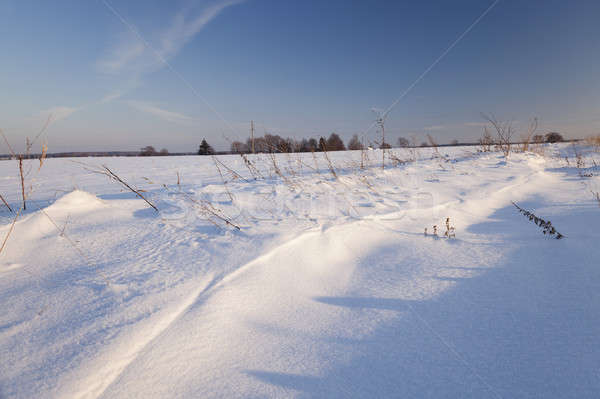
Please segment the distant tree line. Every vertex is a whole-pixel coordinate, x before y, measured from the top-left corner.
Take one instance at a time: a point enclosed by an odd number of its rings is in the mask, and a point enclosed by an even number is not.
[[[156,151],[154,147],[152,146],[147,146],[140,149],[139,156],[165,156],[169,155],[168,149],[164,148],[159,151]]]
[[[285,139],[278,135],[266,134],[262,137],[256,137],[254,140],[254,151],[260,153],[287,152],[300,152],[325,151],[332,151],[345,150],[346,148],[341,138],[333,132],[328,139],[322,137],[318,140],[314,138],[304,139],[298,140],[290,138]],[[231,143],[231,152],[236,153],[247,153],[252,152],[252,139],[248,138],[245,142],[235,141]]]
[[[322,138],[318,140],[313,138],[300,140],[284,139],[276,135],[267,135],[255,139],[255,152],[279,152],[283,150],[292,151],[321,151],[324,147],[327,151],[350,150],[360,150],[366,147],[360,140],[357,134],[353,135],[346,148],[341,138],[334,132],[328,139]],[[116,151],[70,152],[48,153],[44,156],[48,158],[77,157],[95,157],[118,156],[135,157],[133,156],[191,155],[195,154],[202,155],[223,154],[251,152],[250,138],[245,143],[237,142],[232,143],[230,151],[216,151],[203,139],[197,152],[181,152],[171,153],[164,148],[157,152],[153,146],[144,147],[138,151]],[[582,139],[566,139],[559,133],[553,131],[543,135],[539,134],[532,136],[531,143],[577,142]],[[413,139],[412,143],[404,137],[399,137],[396,142],[396,147],[426,147],[432,145],[425,142],[418,144]],[[468,146],[482,145],[482,138],[477,142],[464,142],[460,143],[456,140],[452,140],[449,144],[439,144],[440,147],[459,145]],[[41,157],[39,153],[24,154],[22,159],[37,159]],[[0,154],[0,160],[9,160],[15,157],[10,154]],[[487,138],[490,146],[495,143],[491,136]],[[391,148],[390,144],[384,143],[383,148]],[[379,144],[367,146],[381,148]]]
[[[284,138],[278,135],[266,134],[261,137],[254,138],[254,150],[256,153],[297,152],[316,152],[329,151],[359,150],[376,147],[388,149],[393,147],[388,143],[365,146],[357,134],[353,135],[346,146],[344,142],[339,135],[335,133],[331,133],[328,138],[322,137],[318,139],[314,138],[302,139]],[[230,153],[252,153],[252,139],[248,138],[246,142],[236,141],[232,142],[230,148]],[[551,143],[565,141],[561,134],[555,132],[551,132],[545,135],[534,135],[531,141],[540,143],[545,142]],[[164,148],[157,152],[153,146],[146,146],[140,150],[138,155],[143,156],[154,156],[169,155],[168,150]],[[217,153],[211,145],[203,138],[197,152],[198,155],[213,155]],[[416,143],[411,144],[407,138],[399,137],[396,143],[396,147],[417,147]],[[452,140],[450,145],[459,145],[458,140]],[[418,146],[423,147],[429,146],[427,142],[423,142]],[[221,151],[220,154],[227,153],[226,151]]]
[[[262,137],[258,137],[254,139],[254,152],[261,153],[284,152],[308,152],[331,151],[342,151],[346,150],[346,146],[340,136],[332,132],[328,138],[322,137],[318,139],[314,138],[304,138],[299,140],[291,138],[285,139],[278,135],[266,134]],[[248,153],[252,152],[252,139],[248,138],[245,142],[237,141],[231,142],[231,153]],[[364,148],[355,134],[348,144],[348,149],[361,149]]]

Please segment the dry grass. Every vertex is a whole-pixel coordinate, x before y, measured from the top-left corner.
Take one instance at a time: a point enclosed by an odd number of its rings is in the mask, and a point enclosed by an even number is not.
[[[232,227],[238,230],[241,230],[240,226],[233,223],[232,219],[225,215],[223,211],[216,207],[210,202],[202,199],[197,199],[186,193],[180,190],[178,193],[184,196],[185,198],[202,212],[208,221],[218,227],[221,227],[217,221],[221,222],[228,226]],[[171,190],[165,185],[162,186],[169,191]]]
[[[600,148],[600,135],[596,135],[598,136],[590,136],[585,139],[586,144],[594,146]]]
[[[395,167],[406,164],[408,161],[401,159],[396,153],[391,150],[389,150],[388,155],[389,158],[392,162]]]
[[[20,208],[17,212],[6,235],[0,247],[0,254],[2,253],[14,228],[15,224],[19,217],[23,209],[24,208]]]
[[[272,164],[273,170],[277,176],[279,176],[285,183],[287,185],[293,190],[296,188],[293,182],[283,173],[282,172],[278,164],[276,157],[274,153],[269,153],[269,156]]]
[[[249,181],[236,171],[224,163],[215,156],[213,154],[213,159],[215,163],[216,164],[221,166],[232,176],[232,180],[236,180],[237,179],[242,180],[248,183]]]
[[[445,237],[448,238],[456,238],[455,231],[456,230],[454,226],[451,226],[449,217],[447,217],[445,223],[446,228],[446,232],[444,234]]]
[[[491,152],[492,147],[494,143],[494,141],[487,127],[484,127],[484,131],[483,135],[480,139],[479,141],[480,149],[481,152]]]
[[[26,209],[26,204],[25,185],[24,180],[23,163],[23,159],[21,155],[19,155],[18,160],[20,176],[21,187],[22,197],[22,206],[25,211]]]

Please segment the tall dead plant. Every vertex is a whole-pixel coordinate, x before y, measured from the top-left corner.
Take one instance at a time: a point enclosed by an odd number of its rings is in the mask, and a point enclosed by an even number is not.
[[[245,154],[241,153],[240,154],[240,155],[243,160],[245,165],[250,172],[251,175],[253,176],[254,180],[263,179],[262,175],[258,169],[254,164]]]
[[[227,194],[231,202],[233,203],[234,201],[233,195],[231,193],[227,185],[227,182],[224,177],[218,162],[217,161],[215,156],[213,154],[212,158],[215,164],[217,170],[219,174],[224,187]]]
[[[330,172],[335,179],[338,179],[338,176],[331,160],[326,149],[323,149],[323,154],[326,161],[328,165]]]
[[[504,154],[505,158],[509,156],[512,149],[512,138],[515,132],[515,128],[513,126],[513,121],[500,121],[492,114],[482,114],[483,118],[492,125],[496,132],[497,138],[496,145],[500,151]]]
[[[527,132],[522,136],[522,140],[521,149],[524,152],[529,151],[530,144],[535,133],[538,127],[538,119],[539,118],[535,117],[530,121]]]
[[[494,141],[487,127],[488,126],[485,126],[483,136],[479,139],[480,151],[483,152],[490,152],[494,143]]]
[[[33,140],[26,138],[26,145],[25,152],[18,154],[14,151],[2,129],[0,129],[0,133],[11,155],[12,159],[16,159],[18,163],[22,200],[22,204],[16,213],[9,229],[0,247],[0,254],[3,251],[14,228],[15,224],[19,218],[23,210],[26,210],[26,201],[27,195],[25,191],[25,178],[27,174],[23,166],[23,159],[30,157],[30,152],[32,147],[45,131],[51,122],[52,114],[50,114],[45,123]],[[39,172],[45,158],[47,149],[45,143],[42,147],[42,153],[39,158],[40,162]],[[4,198],[0,196],[5,206],[12,212],[14,212]],[[33,190],[32,186],[29,191]]]
[[[512,203],[518,210],[522,214],[539,227],[543,229],[543,234],[552,237],[556,239],[560,239],[564,237],[562,234],[557,231],[550,221],[547,221],[537,216],[532,212],[526,210],[517,205],[514,201]]]
[[[276,175],[280,177],[289,187],[290,189],[295,190],[296,188],[295,184],[283,173],[282,172],[277,162],[277,161],[276,157],[274,153],[269,153],[270,158],[272,163],[273,169]]]
[[[93,170],[94,172],[102,174],[119,183],[134,193],[156,211],[158,212],[158,208],[143,195],[141,194],[140,190],[135,189],[124,180],[105,165],[102,165],[102,168],[97,170]]]

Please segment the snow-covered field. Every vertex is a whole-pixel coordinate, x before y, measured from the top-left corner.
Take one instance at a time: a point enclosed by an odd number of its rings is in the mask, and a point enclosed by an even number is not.
[[[381,152],[369,150],[366,168],[361,170],[361,152],[329,153],[337,179],[322,154],[278,154],[274,161],[266,154],[250,157],[254,165],[248,168],[240,156],[188,157],[48,159],[38,172],[39,161],[32,161],[27,183],[31,184],[29,206],[16,223],[0,258],[0,397],[38,398],[259,397],[413,397],[592,398],[600,396],[600,203],[593,193],[600,191],[600,155],[585,147],[579,169],[571,145],[547,146],[544,155],[514,152],[506,161],[500,153],[476,153],[475,147],[440,148],[441,159],[431,149],[395,150],[400,159],[418,158],[413,162],[379,168]],[[0,192],[17,211],[21,194],[15,161],[0,161]],[[512,205],[511,201],[551,222],[565,239],[550,239]],[[103,164],[137,189],[159,208],[157,212],[116,181],[94,171]],[[0,212],[0,239],[8,234],[14,216],[4,206]],[[456,229],[456,238],[444,238],[446,217]],[[439,237],[431,235],[436,224]]]

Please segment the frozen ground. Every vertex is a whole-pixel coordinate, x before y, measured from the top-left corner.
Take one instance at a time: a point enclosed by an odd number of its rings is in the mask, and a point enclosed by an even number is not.
[[[476,154],[474,148],[440,149],[442,159],[426,149],[396,151],[397,157],[417,161],[378,169],[381,153],[370,152],[366,170],[360,169],[361,152],[330,153],[337,179],[321,154],[276,155],[277,168],[266,154],[253,157],[255,180],[240,156],[219,156],[222,179],[211,157],[48,159],[38,173],[37,160],[30,165],[31,199],[27,210],[17,222],[0,259],[0,397],[112,398],[185,397],[474,397],[528,398],[532,397],[593,398],[600,394],[600,204],[592,192],[600,192],[600,156],[586,148],[579,169],[571,146],[547,147],[545,155],[514,153],[507,161],[498,153]],[[14,161],[1,161],[0,192],[16,210],[19,206],[18,170]],[[548,220],[567,238],[560,240],[549,239],[511,205],[512,201]],[[159,208],[158,213],[112,180],[91,170],[102,163],[139,189]],[[434,223],[443,235],[446,216],[456,228],[456,239],[431,236]],[[0,238],[7,236],[14,215],[2,208]]]

